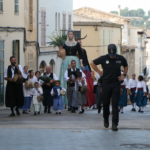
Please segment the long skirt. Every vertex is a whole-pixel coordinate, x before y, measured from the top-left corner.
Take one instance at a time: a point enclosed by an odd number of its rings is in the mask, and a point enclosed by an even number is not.
[[[49,107],[53,106],[53,97],[50,93],[50,90],[43,90],[43,98],[44,96],[43,102],[43,106],[51,106]]]
[[[61,83],[61,87],[65,88],[66,90],[67,88],[67,83],[64,79],[64,75],[66,70],[70,68],[67,67],[71,66],[71,61],[74,60],[76,61],[76,68],[81,69],[81,67],[79,59],[77,56],[66,56],[65,59],[64,58],[61,64],[60,72],[59,79]],[[64,96],[63,97],[63,104],[66,105],[68,104],[67,97],[67,95],[66,95]]]
[[[88,90],[86,93],[87,97],[87,104],[85,105],[90,106],[91,106],[95,104],[96,100],[95,102],[95,94],[93,92],[94,88],[93,83],[90,72],[88,66],[85,66],[84,69],[82,69],[85,75],[86,75],[86,79]]]
[[[37,100],[37,96],[33,96],[32,110],[30,111],[35,112],[43,112],[43,106],[42,102],[38,102]]]
[[[131,103],[135,103],[136,102],[135,91],[131,91],[132,95],[130,95],[130,99]]]
[[[68,102],[68,106],[71,107],[78,107],[77,100],[77,94],[75,90],[75,87],[68,87],[67,89],[67,93],[69,93],[69,95],[67,95]]]
[[[120,95],[119,105],[120,107],[124,107],[127,106],[127,89],[125,88],[122,89],[123,91],[122,95]]]
[[[56,110],[60,110],[64,109],[63,102],[61,94],[60,97],[59,95],[57,99],[55,98],[54,97],[53,104],[53,109]]]
[[[24,97],[24,103],[23,107],[22,107],[19,109],[26,110],[30,110],[32,99],[32,97]]]
[[[143,96],[144,94],[144,92],[142,91],[138,91],[137,94],[136,99],[136,103],[138,107],[146,106],[147,104],[147,96]]]
[[[101,88],[102,87],[98,86],[96,88],[96,103],[98,108],[100,108],[102,104],[102,95]]]
[[[87,103],[87,98],[86,93],[78,92],[77,95],[77,103],[79,106],[84,105],[84,107]]]
[[[19,84],[14,82],[9,82],[8,80],[6,87],[5,99],[5,103],[6,107],[16,107],[14,106],[18,107],[22,107],[24,104],[23,88],[23,84]]]

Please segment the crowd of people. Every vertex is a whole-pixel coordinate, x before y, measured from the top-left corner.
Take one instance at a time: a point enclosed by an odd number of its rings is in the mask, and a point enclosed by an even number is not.
[[[87,56],[86,51],[82,48],[82,44],[81,40],[75,41],[74,38],[74,31],[68,31],[68,39],[65,43],[63,47],[65,51],[66,55],[62,62],[60,70],[60,74],[59,79],[55,74],[51,72],[51,67],[47,65],[45,73],[40,74],[42,73],[38,71],[28,70],[28,66],[21,67],[20,65],[16,65],[16,60],[14,56],[10,57],[10,65],[6,68],[4,77],[7,81],[5,101],[6,103],[6,107],[10,107],[11,111],[10,116],[15,116],[14,108],[19,117],[21,109],[23,114],[33,113],[34,115],[38,115],[42,112],[47,113],[52,113],[52,107],[56,114],[62,114],[61,110],[65,108],[72,113],[76,113],[77,110],[79,110],[79,114],[83,114],[87,106],[97,108],[99,114],[103,106],[104,126],[106,127],[110,126],[108,120],[110,112],[110,102],[111,100],[112,108],[113,122],[115,123],[113,129],[117,130],[116,126],[117,126],[119,121],[118,116],[119,112],[123,113],[123,108],[127,106],[128,99],[128,95],[130,96],[130,100],[132,104],[132,111],[136,111],[136,106],[140,107],[139,108],[139,112],[144,113],[144,108],[147,104],[146,85],[142,76],[139,76],[137,81],[135,74],[132,75],[132,79],[128,81],[125,77],[127,72],[127,64],[126,59],[119,55],[116,56],[116,47],[110,44],[111,48],[108,47],[109,54],[114,53],[115,57],[112,55],[108,55],[100,57],[92,62],[91,61],[91,65],[96,72],[96,76],[91,70]],[[114,65],[113,61],[116,60],[117,67],[115,71],[117,78],[111,74],[114,72],[109,72]],[[95,65],[102,64],[103,72],[99,71]],[[47,77],[51,80],[46,81],[41,79],[40,77]],[[124,72],[121,72],[120,67],[121,65],[125,67]],[[17,74],[17,81],[13,80]]]

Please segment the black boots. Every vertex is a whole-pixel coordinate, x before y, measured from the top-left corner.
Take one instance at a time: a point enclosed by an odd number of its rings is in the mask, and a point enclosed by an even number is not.
[[[117,124],[116,123],[112,123],[112,130],[114,131],[118,131]]]
[[[109,126],[109,120],[108,119],[104,119],[104,124],[105,128],[108,128]]]

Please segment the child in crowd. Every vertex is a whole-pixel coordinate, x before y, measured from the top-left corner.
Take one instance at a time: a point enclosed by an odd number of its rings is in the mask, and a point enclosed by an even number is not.
[[[85,78],[82,78],[82,73],[80,72],[77,73],[77,78],[75,82],[75,89],[77,93],[77,103],[79,106],[79,114],[85,113],[84,112],[84,107],[87,103],[87,101],[86,92],[81,92],[81,87],[83,86],[87,86],[87,83]]]
[[[144,108],[147,104],[147,99],[146,92],[147,94],[146,87],[146,83],[144,81],[143,76],[140,75],[138,78],[138,81],[136,91],[135,90],[136,96],[136,101],[137,105],[139,108],[139,112],[143,113],[144,112]]]
[[[56,112],[56,114],[61,114],[61,110],[64,109],[62,97],[61,92],[62,88],[65,92],[67,90],[61,87],[60,86],[60,81],[59,80],[55,82],[55,86],[52,88],[51,93],[51,94],[54,98],[53,108]]]
[[[34,111],[34,115],[36,115],[36,113],[40,114],[40,110],[41,111],[43,106],[42,101],[40,102],[37,101],[37,96],[41,96],[43,94],[43,90],[39,87],[39,83],[37,82],[35,82],[34,85],[34,87],[31,92],[31,96],[33,96],[33,107],[32,107]]]

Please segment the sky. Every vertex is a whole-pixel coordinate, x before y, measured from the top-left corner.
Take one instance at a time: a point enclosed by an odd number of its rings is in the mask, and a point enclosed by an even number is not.
[[[142,8],[146,13],[146,15],[149,9],[150,11],[150,0],[73,0],[73,9],[77,9],[83,7],[89,7],[97,9],[108,12],[113,11],[117,11],[118,9],[118,5],[121,5],[121,9],[126,8],[124,7],[128,7],[130,9],[135,9]]]

